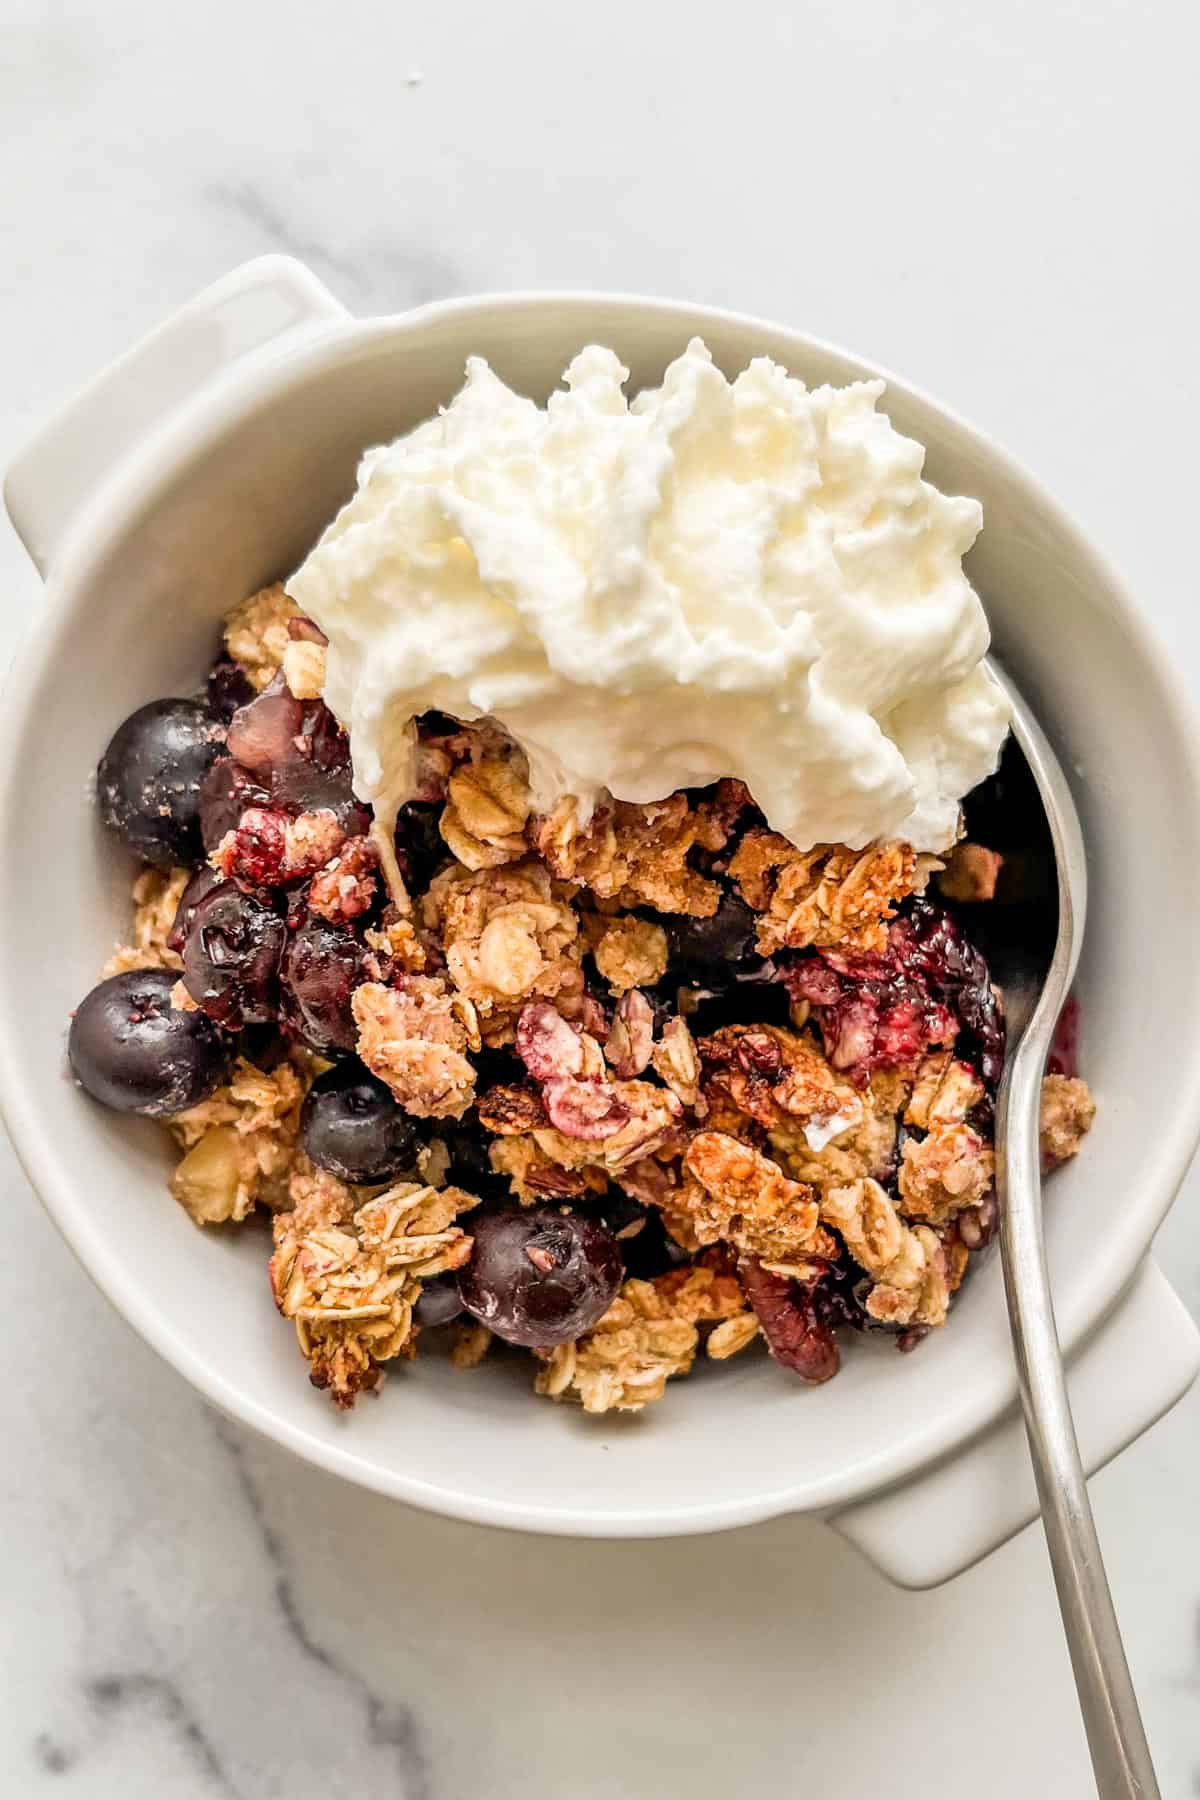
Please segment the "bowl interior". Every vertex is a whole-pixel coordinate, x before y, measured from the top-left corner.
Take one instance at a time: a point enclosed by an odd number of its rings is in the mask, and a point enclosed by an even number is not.
[[[309,1387],[290,1329],[275,1316],[264,1275],[268,1234],[257,1226],[200,1233],[164,1191],[168,1152],[157,1128],[104,1115],[64,1078],[64,1023],[126,924],[128,871],[93,819],[88,777],[113,726],[142,700],[193,688],[211,656],[222,611],[243,595],[291,568],[352,486],[359,451],[414,424],[455,392],[467,352],[480,352],[524,391],[543,397],[582,342],[612,343],[642,386],[699,330],[731,374],[753,354],[770,353],[811,383],[863,374],[861,365],[778,330],[688,309],[584,299],[464,303],[354,330],[264,380],[262,405],[214,411],[128,515],[76,556],[9,696],[19,715],[3,791],[5,864],[0,885],[0,1050],[9,1120],[28,1168],[84,1262],[136,1325],[212,1397],[306,1454],[366,1483],[465,1515],[556,1530],[694,1530],[856,1495],[971,1432],[1014,1391],[998,1267],[974,1277],[949,1327],[906,1358],[880,1343],[849,1344],[840,1378],[817,1391],[795,1385],[756,1353],[674,1384],[665,1402],[640,1417],[593,1420],[529,1396],[530,1365],[516,1359],[462,1375],[434,1357],[406,1366],[347,1420]],[[1091,910],[1079,986],[1084,1066],[1101,1103],[1095,1130],[1079,1162],[1054,1178],[1048,1202],[1049,1251],[1064,1336],[1074,1338],[1093,1323],[1131,1272],[1182,1172],[1194,1133],[1198,967],[1185,902],[1200,849],[1191,738],[1155,659],[1106,572],[1048,500],[973,433],[895,384],[885,403],[899,427],[926,442],[931,479],[984,501],[986,525],[970,569],[990,611],[997,648],[1029,696],[1075,777],[1091,857]]]

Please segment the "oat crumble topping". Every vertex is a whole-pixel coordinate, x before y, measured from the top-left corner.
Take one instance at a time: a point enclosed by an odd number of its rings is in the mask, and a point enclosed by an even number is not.
[[[298,609],[284,590],[282,583],[275,583],[258,591],[232,610],[225,624],[225,646],[228,653],[240,666],[256,689],[265,689],[278,673],[290,643],[289,622],[298,615]]]
[[[220,820],[208,879],[245,895],[288,946],[303,927],[342,955],[307,972],[305,1020],[331,1018],[331,1038],[313,1037],[279,996],[297,976],[270,937],[216,952],[250,958],[258,995],[259,1040],[228,1031],[220,1078],[205,1099],[165,1120],[180,1152],[170,1189],[198,1225],[238,1225],[258,1208],[272,1214],[271,1288],[318,1385],[343,1409],[381,1385],[385,1365],[417,1354],[419,1300],[430,1330],[448,1330],[452,1365],[474,1370],[507,1328],[458,1312],[457,1271],[476,1266],[496,1211],[552,1235],[576,1221],[602,1221],[623,1259],[584,1329],[536,1348],[536,1392],[594,1413],[645,1408],[704,1351],[720,1363],[762,1337],[778,1363],[815,1382],[836,1372],[835,1328],[890,1331],[903,1348],[937,1325],[997,1224],[990,1114],[996,1079],[995,1003],[977,950],[955,951],[959,980],[976,980],[975,1011],[920,974],[930,944],[962,942],[959,920],[994,897],[1003,857],[966,837],[941,861],[898,843],[800,850],[766,828],[743,784],[728,780],[647,805],[603,801],[585,823],[572,799],[535,817],[525,759],[491,721],[418,720],[418,794],[391,839],[353,803],[346,738],[324,706],[325,644],[277,583],[232,610],[225,645],[262,704],[265,740],[288,765],[280,799],[266,769],[247,770],[248,798]],[[371,1180],[318,1142],[306,1120],[337,1070],[352,1069],[409,1120],[404,1175]],[[168,940],[195,867],[143,868],[134,879],[132,933],[105,966],[106,977],[183,968]],[[1096,1112],[1085,1080],[1056,1072],[1043,1084],[1041,1145],[1048,1168],[1076,1154]],[[169,1006],[203,1026],[205,1004],[175,982]],[[530,1240],[528,1268],[552,1275],[555,1254]],[[918,898],[935,872],[937,893],[965,915]]]

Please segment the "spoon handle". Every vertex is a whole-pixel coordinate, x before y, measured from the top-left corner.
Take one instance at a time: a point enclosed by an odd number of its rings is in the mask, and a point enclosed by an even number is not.
[[[996,1126],[997,1173],[1002,1259],[1022,1404],[1046,1537],[1100,1800],[1161,1800],[1107,1580],[1080,1459],[1053,1310],[1043,1242],[1039,1123],[1040,1087],[1047,1045],[1028,1032],[1009,1062],[998,1100]]]

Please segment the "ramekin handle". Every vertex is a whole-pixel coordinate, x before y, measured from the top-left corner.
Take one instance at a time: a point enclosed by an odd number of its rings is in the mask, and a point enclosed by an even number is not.
[[[1022,1419],[1015,1412],[931,1470],[831,1517],[828,1522],[896,1585],[911,1589],[933,1588],[969,1568],[1037,1517],[1038,1504]],[[1200,1369],[1200,1331],[1154,1262],[1147,1259],[1110,1315],[1069,1361],[1069,1386],[1084,1468],[1094,1474],[1171,1408],[1188,1389]]]
[[[268,255],[244,264],[199,294],[99,375],[40,432],[16,459],[5,477],[4,500],[12,522],[40,572],[46,576],[73,527],[126,457],[162,424],[208,386],[249,358],[344,322],[349,314],[302,263],[286,256]]]

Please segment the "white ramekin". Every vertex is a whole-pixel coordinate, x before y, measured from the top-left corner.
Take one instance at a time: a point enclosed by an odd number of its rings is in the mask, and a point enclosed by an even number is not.
[[[530,1397],[527,1372],[504,1366],[468,1377],[430,1359],[403,1370],[347,1421],[307,1385],[291,1331],[273,1315],[259,1229],[200,1234],[164,1191],[168,1154],[157,1127],[103,1113],[63,1078],[63,1028],[126,919],[128,872],[94,821],[88,778],[114,724],[144,699],[192,688],[209,660],[220,614],[232,601],[291,568],[353,484],[357,454],[423,418],[457,388],[467,353],[481,352],[516,386],[544,396],[581,343],[611,343],[643,386],[698,332],[729,371],[766,352],[812,383],[878,373],[853,358],[779,326],[689,305],[592,294],[494,296],[436,304],[401,317],[357,322],[296,262],[273,257],[249,264],[207,291],[102,376],[32,443],[7,478],[8,511],[47,581],[46,605],[11,673],[0,728],[0,1084],[8,1126],[28,1174],[84,1266],[137,1330],[218,1406],[334,1473],[422,1506],[481,1522],[548,1532],[621,1536],[710,1531],[794,1510],[820,1513],[898,1582],[927,1586],[964,1567],[1034,1516],[997,1266],[974,1278],[949,1327],[907,1358],[878,1343],[853,1344],[837,1381],[810,1391],[757,1358],[699,1371],[643,1417],[594,1420]],[[1200,964],[1193,951],[1191,901],[1200,848],[1197,739],[1174,679],[1113,572],[1035,481],[985,438],[901,383],[889,380],[887,407],[898,426],[926,444],[932,480],[983,500],[987,526],[970,562],[1002,653],[1074,771],[1091,854],[1092,902],[1081,983],[1084,1060],[1101,1105],[1092,1138],[1049,1190],[1048,1234],[1060,1329],[1073,1358],[1073,1389],[1088,1466],[1098,1467],[1177,1400],[1200,1364],[1198,1333],[1146,1252],[1189,1161],[1200,1125]]]

